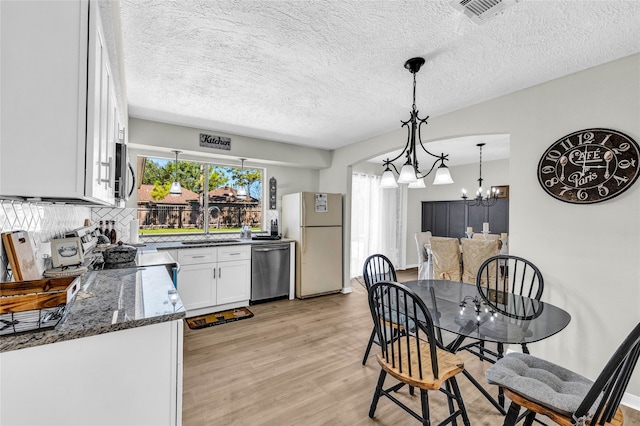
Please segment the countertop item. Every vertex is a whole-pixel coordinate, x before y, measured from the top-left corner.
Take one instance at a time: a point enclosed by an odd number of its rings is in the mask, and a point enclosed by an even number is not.
[[[19,281],[40,279],[42,276],[36,263],[34,251],[30,241],[29,235],[27,231],[20,230],[2,234],[2,239],[9,262],[13,272],[14,280]]]
[[[185,318],[185,310],[179,297],[175,297],[175,290],[172,280],[164,266],[143,267],[95,271],[89,271],[81,277],[81,285],[74,301],[68,305],[68,311],[66,319],[54,329],[46,331],[36,331],[0,338],[0,352],[15,350],[127,329],[181,319]],[[174,306],[170,301],[170,297],[177,301]]]
[[[129,245],[126,245],[120,242],[118,244],[112,247],[105,249],[102,253],[105,263],[125,263],[134,261],[136,257],[137,248]]]
[[[0,329],[0,335],[8,335],[41,329],[54,328],[64,316],[66,306],[70,303],[80,287],[80,278],[66,277],[64,278],[52,278],[28,281],[6,282],[0,286],[0,321],[2,325]]]

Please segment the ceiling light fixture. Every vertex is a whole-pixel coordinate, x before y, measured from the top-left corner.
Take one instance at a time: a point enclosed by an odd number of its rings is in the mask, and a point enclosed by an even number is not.
[[[241,184],[238,189],[236,193],[238,198],[243,199],[247,197],[247,192],[244,186]],[[239,177],[242,178],[244,177],[244,162],[247,158],[240,158],[241,162],[241,169]]]
[[[494,188],[491,190],[487,190],[487,194],[485,198],[482,197],[482,181],[483,183],[482,174],[482,148],[486,143],[479,143],[475,146],[478,146],[480,151],[479,176],[478,180],[479,186],[474,199],[469,200],[465,188],[462,189],[462,197],[468,205],[472,207],[475,206],[492,207],[497,201],[498,195],[498,191]]]
[[[413,74],[413,104],[409,121],[402,121],[402,127],[407,127],[408,133],[407,142],[402,152],[396,157],[392,159],[387,158],[382,164],[386,168],[382,176],[380,184],[381,188],[396,188],[398,183],[403,184],[409,184],[409,188],[424,188],[425,186],[423,179],[430,174],[438,163],[441,163],[436,170],[433,185],[448,184],[452,184],[453,180],[447,167],[444,162],[448,160],[448,154],[435,155],[430,152],[425,148],[422,142],[420,129],[423,124],[427,124],[428,115],[425,119],[419,118],[415,100],[416,96],[416,74],[425,62],[424,58],[418,57],[407,60],[404,66]],[[419,171],[416,148],[416,138],[419,143],[421,148],[428,154],[436,158],[428,172],[424,173]],[[407,159],[399,173],[393,162],[405,154]],[[399,175],[397,182],[391,169],[392,167]]]
[[[170,195],[173,196],[180,196],[182,195],[182,191],[180,182],[178,180],[178,154],[182,152],[180,151],[175,150],[174,152],[176,157],[175,162],[175,178],[174,182],[172,182],[170,189]]]

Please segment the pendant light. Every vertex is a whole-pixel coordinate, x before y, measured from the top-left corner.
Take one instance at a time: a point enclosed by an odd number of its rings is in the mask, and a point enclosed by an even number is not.
[[[177,197],[182,195],[182,191],[180,182],[178,180],[178,154],[182,152],[180,151],[175,150],[174,152],[176,157],[175,162],[175,178],[174,182],[172,182],[170,189],[170,195],[173,196]]]
[[[384,189],[398,188],[398,185],[392,171],[390,169],[388,165],[387,165],[386,169],[383,173],[380,183],[380,187]]]
[[[240,185],[237,191],[237,197],[241,199],[243,199],[247,197],[247,193],[246,188],[242,185]],[[244,178],[244,173],[243,169],[246,158],[240,158],[241,162],[241,169],[240,176]]]
[[[448,154],[443,154],[437,155],[430,152],[426,149],[421,139],[420,129],[423,124],[427,124],[428,115],[426,118],[419,118],[416,106],[416,74],[425,63],[425,59],[420,57],[415,57],[406,61],[405,68],[411,72],[413,76],[413,103],[410,115],[410,119],[406,121],[402,121],[402,127],[407,127],[408,133],[407,142],[402,152],[396,157],[392,159],[388,158],[382,162],[386,168],[383,174],[380,185],[381,188],[395,188],[400,184],[409,184],[408,188],[425,188],[424,178],[436,169],[433,185],[449,184],[453,183],[449,170],[445,164],[448,159]],[[419,169],[417,157],[417,151],[418,143],[424,152],[435,158],[435,160],[428,171],[422,173]],[[406,161],[399,173],[392,161],[399,159],[402,155],[406,156]],[[399,176],[396,183],[394,175],[390,167],[394,169]]]
[[[493,206],[497,201],[499,195],[495,188],[491,190],[487,190],[486,197],[483,198],[482,191],[483,191],[482,186],[483,179],[482,176],[482,148],[486,143],[479,143],[475,146],[479,146],[479,170],[478,189],[474,198],[470,200],[465,189],[462,189],[462,197],[466,204],[472,207],[476,206],[489,207]]]

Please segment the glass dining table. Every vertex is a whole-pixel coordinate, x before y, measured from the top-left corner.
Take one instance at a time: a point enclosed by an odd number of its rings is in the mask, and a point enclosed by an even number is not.
[[[498,357],[502,355],[502,349],[504,345],[514,344],[523,345],[546,339],[561,331],[569,324],[571,317],[568,312],[551,304],[526,297],[507,293],[493,292],[482,298],[476,286],[464,283],[444,280],[417,280],[402,283],[416,293],[426,305],[432,318],[434,325],[441,331],[447,331],[456,335],[455,339],[445,346],[453,353],[468,347],[463,345],[469,338],[476,342],[495,342],[498,346]],[[504,400],[501,393],[497,402],[472,375],[465,370],[465,375],[500,412],[504,413]],[[481,358],[493,362],[490,358],[483,355],[485,351],[481,349],[480,353],[472,352]]]

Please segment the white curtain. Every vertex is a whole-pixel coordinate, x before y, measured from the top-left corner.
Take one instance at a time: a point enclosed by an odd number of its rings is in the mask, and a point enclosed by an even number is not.
[[[364,262],[370,254],[381,253],[388,257],[396,268],[404,266],[404,238],[406,202],[406,185],[402,185],[396,190],[379,188],[380,182],[380,176],[352,173],[351,237],[351,263],[350,277],[361,276]]]

